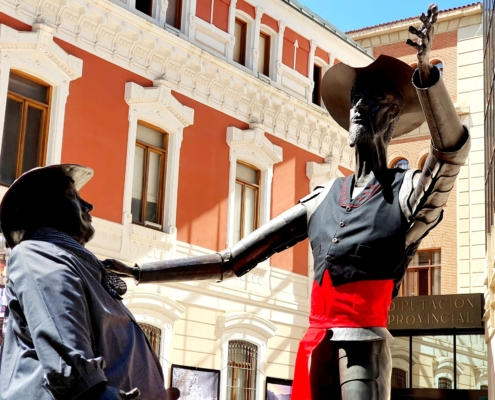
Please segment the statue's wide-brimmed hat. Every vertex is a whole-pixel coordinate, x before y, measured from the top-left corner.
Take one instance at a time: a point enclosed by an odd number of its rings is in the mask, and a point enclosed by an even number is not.
[[[400,60],[389,56],[381,55],[367,67],[355,68],[343,63],[339,63],[331,67],[324,76],[322,82],[322,97],[326,107],[333,119],[348,132],[349,126],[349,117],[351,108],[350,94],[354,83],[360,78],[373,80],[374,78],[387,79],[396,87],[401,94],[404,106],[393,135],[394,138],[410,132],[421,125],[425,119],[412,79],[414,69]]]
[[[27,219],[32,214],[26,210],[30,207],[35,207],[38,198],[39,200],[50,187],[51,182],[60,182],[59,178],[64,176],[70,178],[74,183],[75,188],[79,191],[94,175],[94,171],[88,167],[76,164],[59,164],[45,167],[34,168],[21,175],[10,187],[5,194],[0,205],[0,226],[9,247],[13,248],[21,241],[29,222]]]

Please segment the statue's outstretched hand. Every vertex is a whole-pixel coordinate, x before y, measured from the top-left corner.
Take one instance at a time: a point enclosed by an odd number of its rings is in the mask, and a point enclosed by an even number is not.
[[[117,260],[113,259],[108,259],[101,261],[106,268],[114,273],[119,276],[128,277],[133,277],[135,278],[139,276],[139,269],[134,266],[129,266]]]
[[[438,16],[438,6],[435,4],[430,4],[427,11],[427,14],[422,13],[419,18],[422,23],[418,29],[412,26],[409,27],[409,32],[417,36],[419,40],[416,42],[410,39],[407,39],[406,43],[417,50],[418,68],[420,72],[420,76],[423,83],[427,82],[429,78],[429,74],[431,66],[429,59],[429,55],[432,47],[435,31],[434,23],[436,23]]]

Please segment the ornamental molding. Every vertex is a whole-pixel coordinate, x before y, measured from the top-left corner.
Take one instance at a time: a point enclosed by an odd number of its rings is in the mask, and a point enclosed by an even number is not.
[[[131,311],[139,309],[142,310],[152,310],[168,319],[172,323],[181,318],[186,310],[186,308],[179,303],[163,296],[155,295],[147,293],[143,294],[138,292],[134,292],[129,295],[125,296],[123,302]]]
[[[18,31],[3,24],[0,24],[0,51],[4,52],[5,50],[26,52],[31,50],[47,58],[62,72],[66,75],[68,80],[73,80],[82,76],[82,68],[83,64],[82,60],[69,54],[53,41],[53,29],[47,25],[42,23],[34,23],[31,32],[26,32]],[[38,60],[32,60],[33,67],[42,67]],[[30,64],[29,59],[24,62]]]
[[[306,167],[306,175],[310,181],[310,185],[309,190],[313,191],[316,186],[323,184],[333,179],[345,176],[338,168],[339,166],[339,162],[330,156],[329,158],[326,158],[324,163],[307,162]]]
[[[185,127],[186,127],[194,123],[194,109],[183,105],[173,96],[170,82],[162,79],[158,79],[153,82],[154,87],[144,87],[132,82],[127,82],[125,89],[125,100],[130,106],[137,105],[156,105],[163,108],[168,111]],[[160,111],[155,111],[156,116],[161,119],[169,118],[169,116],[160,114]]]
[[[251,313],[228,313],[228,314],[217,316],[216,331],[217,338],[220,338],[227,333],[242,332],[242,333],[251,331],[259,334],[266,340],[272,338],[275,334],[277,327],[271,322]]]
[[[188,42],[182,34],[178,36],[108,0],[62,0],[56,2],[52,0],[0,0],[3,12],[11,17],[31,25],[42,20],[45,28],[36,32],[16,33],[20,35],[39,35],[39,47],[55,62],[63,66],[65,71],[72,76],[81,73],[80,64],[70,56],[64,57],[56,50],[58,46],[50,41],[53,35],[94,55],[151,80],[161,79],[168,81],[169,88],[244,122],[255,120],[263,124],[267,132],[314,154],[324,157],[332,153],[333,136],[338,136],[344,144],[345,136],[324,108],[315,107],[304,100],[291,96],[278,88],[263,82],[251,74],[215,56]],[[300,85],[306,83],[309,91],[309,83],[295,74],[291,74],[288,85]],[[16,35],[10,28],[5,28],[4,35]],[[24,41],[23,46],[36,46],[31,41]],[[202,22],[193,17],[197,29]],[[285,24],[280,23],[280,32]],[[54,33],[47,33],[49,27]],[[300,98],[305,95],[301,91]],[[351,166],[343,164],[347,169]]]
[[[271,143],[265,136],[265,128],[262,124],[252,123],[250,125],[250,129],[246,130],[242,130],[234,127],[227,127],[227,144],[235,151],[239,154],[242,150],[240,148],[245,147],[247,152],[251,151],[255,153],[261,152],[269,160],[271,164],[280,163],[283,159],[283,149],[280,147]]]

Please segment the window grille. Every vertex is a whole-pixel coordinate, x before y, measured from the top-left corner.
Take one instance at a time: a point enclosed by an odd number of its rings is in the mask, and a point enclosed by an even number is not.
[[[140,326],[151,345],[157,355],[160,356],[161,333],[161,329],[152,325],[144,323],[139,323],[139,327]]]
[[[452,382],[449,378],[441,377],[438,381],[438,389],[452,389]]]
[[[228,367],[227,396],[228,400],[254,400],[256,396],[257,366],[257,346],[248,342],[239,340],[229,341],[228,352]]]
[[[403,370],[398,368],[393,368],[392,371],[392,376],[391,387],[394,388],[406,388],[406,371]]]

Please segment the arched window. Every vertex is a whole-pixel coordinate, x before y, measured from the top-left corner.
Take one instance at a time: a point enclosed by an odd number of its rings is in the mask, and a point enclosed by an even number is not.
[[[418,164],[418,169],[423,170],[428,154],[425,154],[420,160]]]
[[[393,368],[392,371],[392,376],[391,387],[399,389],[407,387],[406,382],[406,371],[399,368]]]
[[[434,61],[431,63],[438,68],[440,72],[440,76],[443,77],[444,73],[444,66],[442,62],[438,60]]]
[[[452,380],[451,380],[448,378],[444,377],[440,377],[438,380],[438,389],[452,389]]]
[[[407,170],[410,168],[410,164],[409,164],[408,160],[404,159],[397,159],[393,164],[393,168],[398,168],[402,169]]]
[[[228,345],[228,369],[227,392],[227,400],[234,400],[239,399],[248,400],[256,400],[258,352],[258,346],[243,340],[231,340]]]

